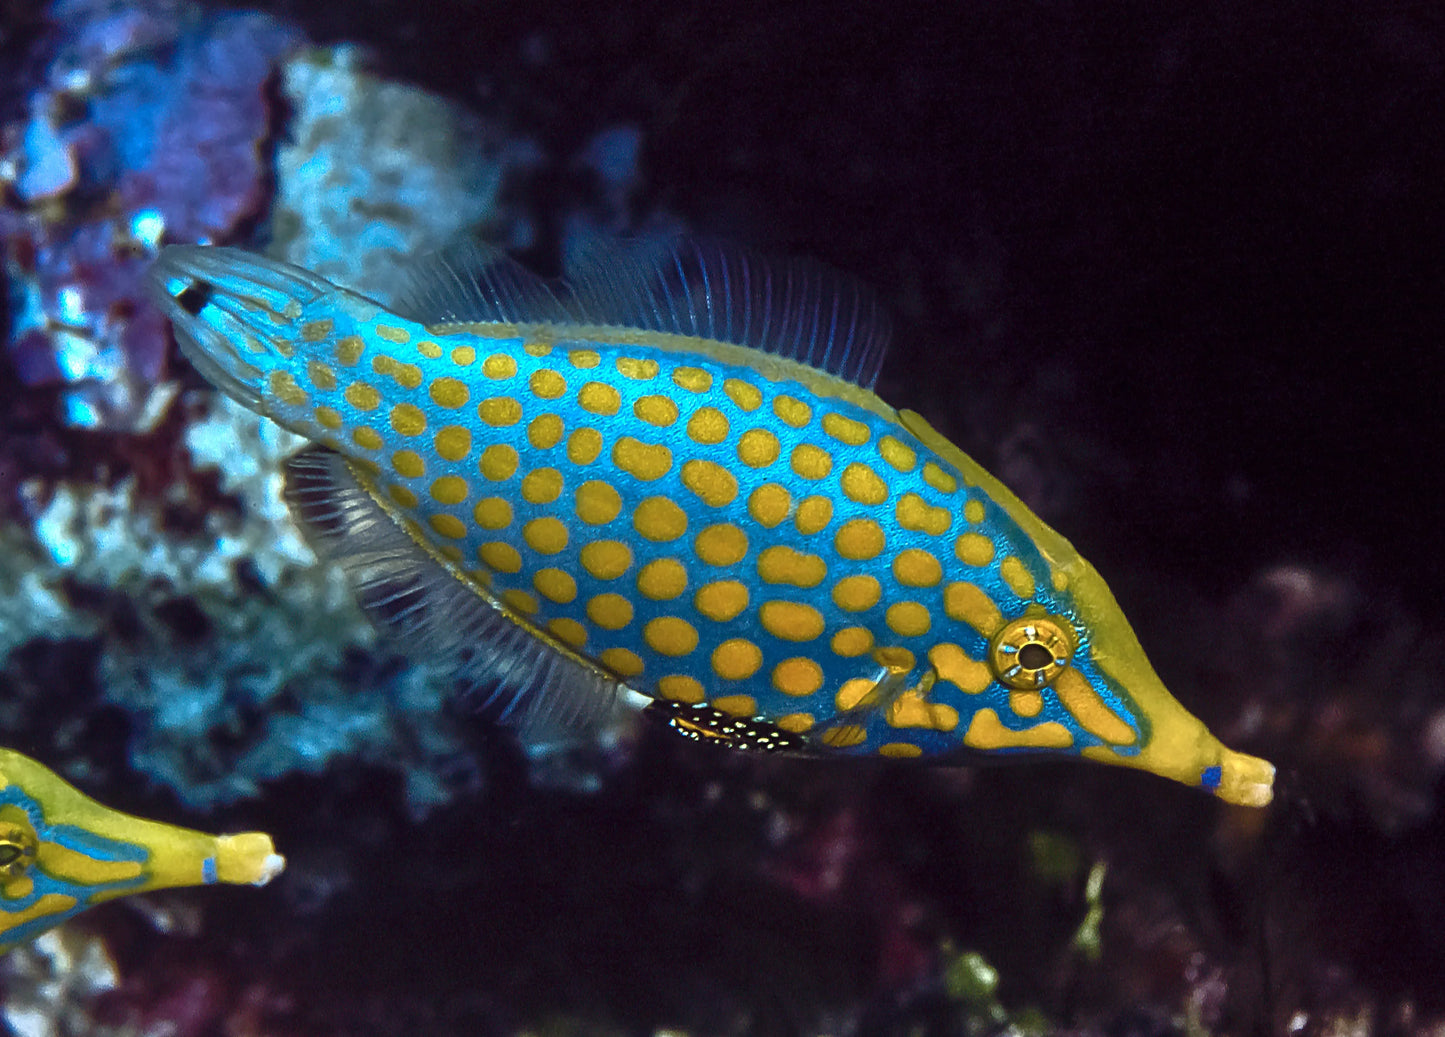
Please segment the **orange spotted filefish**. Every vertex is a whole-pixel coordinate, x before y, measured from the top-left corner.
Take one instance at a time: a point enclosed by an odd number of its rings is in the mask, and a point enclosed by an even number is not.
[[[0,749],[0,954],[36,936],[92,906],[122,896],[164,888],[225,883],[263,885],[282,870],[285,860],[274,852],[271,837],[257,832],[215,836],[121,813],[90,799],[40,763],[13,750]]]
[[[391,301],[373,301],[293,266],[227,247],[169,246],[152,267],[149,279],[185,353],[208,379],[246,406],[315,442],[288,462],[286,497],[320,553],[343,564],[365,609],[415,653],[448,663],[463,683],[531,739],[599,723],[619,708],[636,707],[695,740],[755,751],[941,758],[977,753],[1070,755],[1152,771],[1245,805],[1270,802],[1274,767],[1225,747],[1165,689],[1103,579],[1068,542],[916,413],[892,408],[871,392],[889,332],[869,294],[810,263],[771,264],[710,243],[595,247],[565,284],[547,283],[483,246],[455,249],[417,265]]]

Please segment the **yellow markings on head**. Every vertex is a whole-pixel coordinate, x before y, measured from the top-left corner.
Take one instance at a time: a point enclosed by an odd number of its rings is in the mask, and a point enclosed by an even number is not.
[[[898,471],[904,473],[912,471],[917,462],[916,450],[891,435],[886,435],[880,438],[878,446],[879,452],[885,461]]]
[[[785,584],[803,588],[815,587],[823,581],[827,573],[827,564],[820,556],[799,552],[786,545],[774,545],[763,550],[757,558],[757,573],[764,582],[772,584]]]
[[[955,556],[968,566],[979,567],[987,566],[993,560],[995,548],[991,539],[980,533],[968,532],[960,535],[955,542]]]
[[[298,385],[290,373],[285,371],[273,371],[268,378],[268,387],[270,392],[285,404],[293,406],[305,406],[309,403],[310,395]]]
[[[384,340],[397,344],[405,344],[410,341],[411,335],[406,329],[385,324],[377,323],[374,327],[376,335]]]
[[[951,643],[941,643],[932,647],[928,654],[929,660],[939,679],[949,681],[968,694],[979,694],[993,682],[994,678],[987,665],[968,656],[959,645]]]
[[[606,630],[619,630],[628,625],[633,617],[633,607],[628,599],[616,593],[604,593],[592,597],[587,603],[586,614],[593,624]]]
[[[648,444],[629,436],[623,436],[613,445],[612,458],[614,465],[642,481],[653,481],[660,478],[668,472],[672,465],[672,451],[663,444]]]
[[[373,357],[372,370],[379,374],[391,376],[398,384],[407,389],[416,389],[421,385],[424,379],[422,371],[417,365],[401,362],[388,355],[382,354]]]
[[[1024,599],[1033,598],[1036,589],[1035,581],[1020,559],[1012,555],[1003,558],[1000,563],[1000,575],[1014,593]]]
[[[551,516],[544,516],[527,522],[523,527],[523,536],[530,547],[539,553],[549,555],[558,553],[566,547],[569,539],[568,528],[558,519]]]
[[[634,529],[646,539],[656,542],[668,542],[679,538],[686,532],[688,521],[687,513],[668,497],[654,496],[645,499],[635,508],[632,516]]]
[[[911,587],[929,587],[937,585],[942,579],[942,565],[932,553],[918,548],[909,548],[900,552],[893,560],[892,569],[894,577],[901,585]]]
[[[755,716],[758,710],[756,700],[750,695],[728,695],[714,698],[710,703],[713,708],[730,716],[745,718]]]
[[[313,359],[307,361],[307,370],[308,378],[317,389],[328,391],[334,390],[337,385],[336,375],[334,369],[328,365],[318,360]]]
[[[428,517],[428,523],[433,530],[439,534],[450,539],[461,539],[465,537],[467,532],[465,524],[455,516],[448,514],[435,514]]]
[[[588,414],[608,416],[615,415],[623,404],[623,397],[604,381],[588,381],[577,394],[577,402]]]
[[[749,592],[744,584],[735,580],[725,580],[705,584],[694,594],[694,608],[704,617],[717,622],[728,622],[735,618],[745,610],[749,602]]]
[[[615,579],[623,575],[632,564],[632,552],[629,546],[621,541],[611,540],[600,540],[584,545],[580,552],[580,561],[584,569],[595,578],[605,580]]]
[[[470,346],[458,346],[453,348],[450,354],[450,358],[453,364],[462,367],[469,367],[475,362],[476,356],[476,352],[474,348]]]
[[[751,384],[736,378],[729,378],[724,381],[724,392],[739,408],[746,412],[756,411],[762,404],[762,393],[758,388]]]
[[[1006,748],[1042,748],[1061,749],[1070,747],[1073,743],[1073,737],[1066,727],[1056,722],[1045,722],[1020,731],[1014,731],[1004,726],[993,708],[984,708],[975,713],[963,740],[966,745],[976,749],[991,750]]]
[[[774,600],[765,602],[759,607],[759,621],[765,630],[782,640],[801,642],[815,639],[822,634],[825,625],[823,615],[813,606],[796,602]]]
[[[738,486],[736,479],[726,468],[712,461],[694,459],[684,462],[680,473],[683,484],[705,503],[714,507],[722,507],[731,503],[737,496]]]
[[[793,449],[790,459],[791,469],[800,477],[811,480],[823,479],[831,472],[833,464],[832,455],[817,445],[804,442]]]
[[[706,393],[712,388],[713,377],[709,372],[695,367],[684,366],[674,368],[671,375],[673,382],[679,387],[695,393]]]
[[[492,481],[504,481],[514,474],[519,462],[519,456],[516,449],[506,444],[495,444],[486,448],[481,455],[479,470],[484,477]]]
[[[334,351],[338,363],[344,366],[351,367],[358,363],[365,349],[365,340],[359,335],[350,335],[337,340],[334,345]]]
[[[515,359],[508,355],[499,353],[491,355],[484,360],[482,366],[482,371],[485,376],[494,380],[503,380],[516,376],[517,366]]]
[[[658,679],[656,686],[657,691],[664,699],[691,704],[700,703],[705,696],[705,691],[701,683],[694,677],[680,674],[669,674]]]
[[[830,647],[833,652],[841,657],[852,658],[867,654],[873,647],[875,641],[872,633],[868,628],[854,626],[841,629],[831,638]]]
[[[878,580],[870,575],[852,575],[839,580],[834,586],[832,592],[832,600],[841,609],[852,612],[859,612],[867,610],[877,604],[881,597],[881,586]]]
[[[379,434],[369,427],[362,426],[352,430],[352,439],[357,445],[369,450],[378,450],[383,447],[384,442]]]
[[[334,327],[334,322],[331,317],[303,323],[299,330],[301,340],[310,343],[322,341],[332,334]]]
[[[478,415],[483,422],[495,427],[509,427],[518,423],[522,416],[522,406],[519,400],[506,396],[492,397],[482,401],[478,408]]]
[[[870,430],[866,424],[836,413],[831,413],[823,415],[822,424],[823,431],[839,442],[854,446],[866,444],[870,437]]]
[[[661,558],[648,563],[642,567],[637,576],[636,583],[639,593],[651,600],[659,601],[672,600],[679,596],[686,590],[688,579],[686,570],[676,558]]]
[[[698,409],[688,421],[686,428],[689,438],[701,445],[715,445],[725,441],[730,431],[729,420],[717,408],[706,406]]]
[[[923,478],[927,484],[942,493],[951,495],[957,491],[958,485],[956,478],[931,460],[923,465]]]
[[[471,431],[464,426],[450,425],[438,430],[433,439],[434,447],[438,455],[447,460],[455,462],[464,460],[471,451]]]
[[[603,441],[599,431],[591,428],[576,429],[568,438],[567,452],[568,460],[577,465],[588,465],[596,461],[601,452]]]
[[[389,417],[390,424],[393,430],[402,435],[410,437],[420,435],[425,432],[427,425],[425,414],[417,407],[411,404],[403,403],[392,407]]]
[[[535,597],[527,592],[516,589],[508,589],[503,592],[501,596],[502,603],[515,612],[525,615],[532,615],[537,612],[539,604]]]
[[[575,369],[591,369],[599,366],[601,358],[599,353],[595,350],[578,348],[569,350],[567,356],[568,361]]]
[[[563,420],[557,414],[544,414],[532,419],[528,426],[527,433],[529,444],[539,450],[551,449],[561,441],[564,430]]]
[[[478,549],[478,556],[483,565],[496,572],[511,573],[518,573],[522,566],[521,554],[513,547],[505,542],[495,541],[482,544]]]
[[[444,349],[435,342],[430,340],[424,340],[416,344],[417,350],[425,357],[429,359],[438,359],[442,357]]]
[[[869,466],[860,462],[853,462],[847,466],[841,476],[840,483],[843,492],[849,499],[862,504],[875,505],[882,504],[887,500],[889,493],[888,487],[881,477]]]
[[[643,672],[644,666],[643,660],[635,653],[628,649],[617,647],[604,650],[598,657],[603,666],[625,679],[634,677]]]
[[[931,535],[940,535],[946,532],[952,524],[952,516],[947,509],[928,504],[922,497],[915,493],[906,493],[900,499],[895,510],[896,519],[902,528],[912,531],[926,532]]]
[[[707,527],[698,533],[694,541],[694,549],[699,559],[710,565],[721,567],[736,564],[745,556],[748,548],[748,539],[745,533],[738,527],[729,523],[721,523]]]
[[[1042,693],[1034,690],[1011,689],[1009,695],[1009,707],[1018,716],[1025,718],[1030,718],[1042,711],[1043,703]]]
[[[391,460],[392,468],[403,476],[409,478],[420,478],[424,476],[426,471],[425,462],[418,452],[410,450],[401,450],[393,453]]]
[[[417,497],[409,488],[399,485],[389,485],[388,490],[388,495],[395,503],[404,508],[415,508],[419,502]]]
[[[521,481],[521,492],[523,499],[531,503],[546,504],[553,502],[559,497],[563,487],[563,475],[555,468],[545,467],[532,470]]]
[[[546,343],[534,341],[524,342],[523,349],[527,355],[538,358],[543,358],[549,356],[553,350],[553,346]]]
[[[535,590],[545,598],[557,604],[568,604],[577,598],[577,586],[573,577],[561,569],[548,567],[540,570],[534,574],[532,582]]]
[[[750,468],[759,469],[769,466],[777,460],[781,451],[781,445],[776,435],[766,429],[748,429],[739,438],[736,451],[739,460]]]
[[[885,713],[885,720],[891,726],[897,728],[922,728],[945,732],[952,731],[957,727],[959,715],[957,710],[945,704],[928,702],[918,690],[908,689],[892,702]]]
[[[619,357],[616,362],[618,372],[629,379],[641,381],[652,379],[660,372],[660,366],[658,361],[652,359]]]
[[[469,391],[465,383],[457,379],[449,377],[441,377],[433,380],[429,387],[429,395],[433,402],[442,407],[449,409],[458,409],[466,405],[469,400]]]
[[[810,535],[824,530],[832,519],[833,505],[831,500],[822,496],[809,496],[799,503],[794,520],[795,526],[801,534]]]
[[[966,623],[985,637],[992,637],[1004,624],[1003,616],[996,605],[981,588],[974,584],[965,582],[952,582],[944,589],[944,607],[946,615],[951,619]]]
[[[550,400],[559,398],[565,394],[567,390],[566,380],[558,372],[548,369],[539,369],[532,374],[529,380],[529,385],[533,394],[542,399]]]
[[[506,528],[512,522],[513,514],[511,506],[509,502],[499,497],[487,497],[478,502],[473,513],[475,522],[484,529],[495,530]]]
[[[338,430],[343,426],[344,420],[341,414],[333,408],[328,406],[318,406],[314,412],[315,420],[323,427],[333,431]]]
[[[1093,688],[1086,677],[1075,668],[1069,665],[1060,672],[1051,685],[1061,704],[1084,728],[1104,741],[1117,745],[1128,745],[1135,741],[1136,735],[1133,729],[1113,712]]]
[[[885,614],[885,621],[891,630],[900,636],[911,637],[926,634],[931,627],[931,616],[925,605],[915,601],[905,601],[890,605]]]
[[[643,639],[652,649],[660,654],[672,657],[678,657],[689,654],[697,648],[699,638],[696,629],[685,620],[674,616],[663,616],[650,621],[643,627]]]
[[[710,660],[713,671],[719,678],[727,680],[741,680],[749,678],[762,666],[762,652],[755,643],[741,638],[733,638],[720,643],[712,653]]]
[[[581,484],[574,492],[574,506],[577,517],[589,525],[603,525],[615,519],[620,512],[622,505],[621,497],[613,486],[603,481],[591,480]]]
[[[776,483],[769,483],[758,487],[750,494],[747,504],[749,513],[753,519],[766,528],[774,528],[786,519],[791,509],[791,497],[787,489]]]
[[[549,621],[548,626],[548,631],[565,644],[581,649],[585,644],[588,636],[586,628],[580,623],[575,620],[564,617],[560,617]]]
[[[811,421],[812,413],[811,409],[807,403],[788,395],[779,395],[773,399],[773,410],[775,415],[786,424],[796,428],[801,428],[805,426]]]
[[[380,403],[380,394],[374,387],[362,382],[353,382],[343,391],[343,396],[347,403],[359,410],[366,412],[376,409]]]
[[[865,561],[874,558],[884,550],[885,542],[883,530],[876,521],[869,519],[852,519],[840,526],[834,536],[834,547],[840,555],[850,560]]]
[[[811,695],[818,691],[822,684],[824,675],[821,666],[812,659],[800,656],[786,659],[776,665],[772,670],[771,681],[774,688],[785,694],[796,697],[802,697]]]
[[[637,399],[633,407],[634,416],[647,423],[657,427],[668,427],[675,423],[680,415],[677,406],[668,396],[658,395],[646,395]]]
[[[964,512],[964,516],[967,521],[973,524],[978,524],[984,521],[986,513],[985,505],[981,500],[975,499],[971,499],[965,505]]]
[[[891,742],[879,746],[877,750],[878,755],[893,758],[915,758],[921,756],[923,751],[921,747],[910,743],[900,742]]]
[[[439,503],[446,505],[453,505],[463,502],[469,494],[469,487],[467,481],[457,476],[442,476],[432,482],[429,491],[432,498]]]

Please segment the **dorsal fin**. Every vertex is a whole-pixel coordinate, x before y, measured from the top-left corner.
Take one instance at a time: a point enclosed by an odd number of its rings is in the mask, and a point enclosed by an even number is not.
[[[427,324],[501,321],[511,323],[617,327],[696,337],[745,346],[790,359],[871,389],[885,357],[891,331],[888,317],[872,291],[845,275],[809,260],[770,261],[717,242],[679,238],[621,243],[596,238],[570,255],[567,280],[553,285],[533,275],[498,250],[473,243],[457,246],[420,263],[395,308],[400,315]]]
[[[344,456],[314,445],[287,460],[285,498],[319,555],[337,561],[346,573],[365,612],[409,654],[452,672],[484,714],[518,729],[523,739],[535,744],[572,732],[600,727],[617,707],[622,685],[612,677],[562,653],[510,613],[463,582],[423,551],[365,488]]]

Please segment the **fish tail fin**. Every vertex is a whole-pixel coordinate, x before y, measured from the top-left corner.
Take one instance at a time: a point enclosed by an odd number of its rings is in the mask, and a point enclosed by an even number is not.
[[[288,367],[300,339],[299,323],[307,307],[335,287],[303,269],[233,248],[175,244],[164,249],[148,271],[147,286],[156,305],[172,324],[179,344],[189,360],[211,382],[252,409],[263,413],[263,387],[268,374]]]

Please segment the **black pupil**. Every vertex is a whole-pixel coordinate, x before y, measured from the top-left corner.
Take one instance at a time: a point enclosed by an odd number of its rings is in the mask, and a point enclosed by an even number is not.
[[[1038,670],[1043,669],[1054,663],[1054,657],[1051,651],[1042,644],[1031,642],[1020,647],[1017,654],[1018,663],[1023,668],[1029,670]]]
[[[0,868],[13,863],[21,857],[22,852],[20,847],[12,843],[0,844]]]

